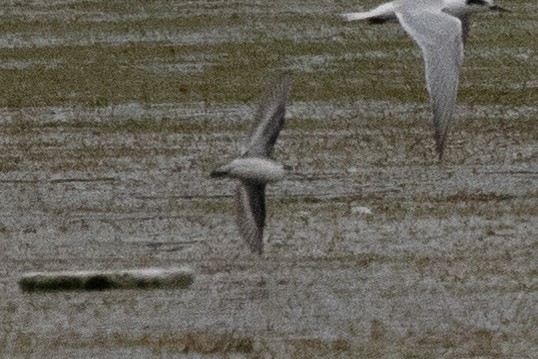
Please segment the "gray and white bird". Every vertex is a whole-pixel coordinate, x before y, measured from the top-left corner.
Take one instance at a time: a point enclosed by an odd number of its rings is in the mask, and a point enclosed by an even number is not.
[[[468,36],[470,25],[470,18],[471,14],[480,10],[486,8],[492,11],[507,12],[511,12],[508,10],[493,3],[493,0],[443,0],[442,10],[447,13],[458,18],[462,24],[462,34],[464,42]],[[361,20],[365,20],[372,24],[382,24],[388,22],[397,22],[396,10],[398,0],[381,5],[369,11],[361,12],[356,12],[341,14],[347,21]]]
[[[455,111],[459,80],[459,73],[463,58],[463,43],[469,32],[469,17],[476,9],[483,7],[498,11],[509,11],[494,4],[492,0],[396,0],[382,5],[374,9],[366,12],[345,13],[341,15],[348,21],[365,20],[375,24],[398,20],[404,29],[413,39],[422,50],[425,66],[426,85],[430,96],[430,102],[433,113],[434,137],[436,144],[436,150],[441,160],[443,154],[449,125]]]
[[[263,253],[263,233],[266,215],[265,188],[267,183],[275,182],[283,178],[286,173],[286,167],[270,159],[277,138],[284,124],[285,104],[290,92],[291,82],[290,77],[287,73],[280,76],[278,80],[270,84],[268,89],[261,99],[245,146],[240,156],[231,162],[212,171],[210,175],[213,178],[228,177],[240,180],[236,189],[237,207],[237,224],[241,235],[250,247],[251,251],[260,255]]]

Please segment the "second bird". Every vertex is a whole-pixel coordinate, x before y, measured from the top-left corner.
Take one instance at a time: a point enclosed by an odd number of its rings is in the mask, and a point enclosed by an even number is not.
[[[265,196],[265,188],[267,183],[278,181],[283,178],[286,172],[284,166],[270,159],[276,140],[284,124],[285,104],[290,90],[291,82],[289,74],[284,74],[278,80],[273,82],[261,100],[244,149],[240,157],[225,165],[218,168],[211,173],[211,178],[230,177],[239,180],[236,191],[237,201],[237,224],[241,235],[245,240],[253,252],[261,255],[263,251],[263,231],[265,224],[266,213]]]

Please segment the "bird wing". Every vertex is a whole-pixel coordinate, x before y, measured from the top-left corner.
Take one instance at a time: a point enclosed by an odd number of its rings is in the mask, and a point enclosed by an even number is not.
[[[261,255],[263,250],[263,230],[265,222],[265,184],[261,183],[246,181],[241,181],[237,187],[237,224],[241,235],[245,240],[249,246],[252,252],[257,253]]]
[[[382,22],[387,21],[391,19],[395,19],[395,6],[394,2],[390,2],[381,5],[369,11],[363,12],[359,12],[345,13],[340,15],[348,21],[361,20],[369,20],[372,22]]]
[[[259,104],[247,141],[246,149],[242,154],[243,156],[260,157],[270,157],[277,138],[284,124],[285,108],[285,104],[290,92],[291,82],[289,73],[283,73],[277,80],[272,82],[265,93],[261,98]]]
[[[403,27],[421,48],[425,63],[425,72],[426,82],[434,117],[434,136],[436,143],[436,149],[441,159],[443,152],[449,123],[455,110],[459,79],[459,71],[463,58],[462,26],[459,19],[443,12],[439,9],[429,9],[425,11],[414,8],[409,9],[402,7],[395,13]]]

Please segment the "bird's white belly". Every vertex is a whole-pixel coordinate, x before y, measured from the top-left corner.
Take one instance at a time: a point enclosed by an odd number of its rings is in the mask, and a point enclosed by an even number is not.
[[[231,166],[230,174],[234,177],[241,179],[258,181],[259,182],[272,182],[277,181],[283,178],[285,174],[285,171],[282,165],[271,160],[259,158],[240,158],[235,160],[230,164]]]

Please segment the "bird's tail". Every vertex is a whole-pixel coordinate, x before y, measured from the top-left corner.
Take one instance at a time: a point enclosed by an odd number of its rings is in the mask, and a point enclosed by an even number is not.
[[[347,21],[350,21],[361,20],[365,19],[369,17],[366,13],[360,12],[354,12],[350,13],[344,13],[339,15]]]

